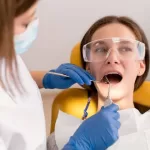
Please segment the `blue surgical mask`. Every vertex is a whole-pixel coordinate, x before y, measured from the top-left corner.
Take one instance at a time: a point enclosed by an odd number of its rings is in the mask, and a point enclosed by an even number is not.
[[[25,32],[22,33],[14,36],[14,40],[15,50],[17,54],[21,54],[25,52],[29,49],[33,42],[37,37],[38,30],[39,20],[40,19],[35,19],[37,20],[34,20],[30,23],[25,31]]]

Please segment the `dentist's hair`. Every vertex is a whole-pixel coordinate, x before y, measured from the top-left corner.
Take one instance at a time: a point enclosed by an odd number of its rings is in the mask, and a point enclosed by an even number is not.
[[[107,16],[105,17],[104,17],[95,22],[89,29],[84,36],[81,42],[80,50],[81,54],[82,57],[83,56],[82,51],[83,46],[91,41],[91,39],[96,30],[97,30],[102,27],[109,24],[115,23],[119,23],[124,25],[131,29],[131,30],[135,35],[137,39],[145,44],[146,52],[144,60],[145,61],[146,69],[143,75],[142,76],[138,76],[135,83],[135,90],[137,90],[142,84],[145,80],[148,74],[149,70],[149,63],[150,65],[149,56],[149,48],[148,41],[146,37],[144,32],[137,23],[130,18],[126,17],[111,16]],[[82,58],[82,63],[84,67],[84,70],[86,67],[86,62],[84,62],[83,57]]]
[[[6,90],[8,92],[13,93],[13,88],[10,83],[13,82],[13,83],[18,90],[21,91],[21,86],[17,72],[18,72],[17,65],[16,56],[14,48],[14,18],[24,13],[38,1],[39,0],[0,0],[0,86]],[[5,66],[3,69],[3,65]],[[9,75],[9,79],[8,77]]]
[[[15,17],[17,17],[21,15],[31,8],[35,3],[39,1],[40,0],[15,0],[16,1],[16,4],[15,9],[16,7],[15,12]],[[15,1],[13,0],[11,0],[13,1]]]

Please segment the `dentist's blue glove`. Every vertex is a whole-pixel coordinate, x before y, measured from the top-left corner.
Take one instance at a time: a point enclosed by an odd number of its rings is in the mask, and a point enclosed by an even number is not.
[[[119,113],[117,112],[119,109],[117,105],[116,104],[112,104],[109,106],[105,108],[103,106],[100,111],[96,114],[83,122],[74,134],[70,139],[68,143],[64,146],[63,150],[105,150],[118,140],[118,130],[120,127],[120,123],[118,120],[120,117]]]
[[[70,77],[68,78],[69,77],[64,77],[56,75],[50,74],[47,73],[44,77],[43,80],[43,84],[44,88],[54,89],[55,88],[60,89],[64,89],[68,88],[74,84],[77,83],[80,85],[85,85],[83,84],[90,85],[91,85],[91,80],[95,80],[94,77],[91,76],[88,72],[81,68],[72,64],[66,63],[68,64],[63,64],[58,67],[58,68],[54,70],[50,70],[50,72],[60,73],[66,75]]]

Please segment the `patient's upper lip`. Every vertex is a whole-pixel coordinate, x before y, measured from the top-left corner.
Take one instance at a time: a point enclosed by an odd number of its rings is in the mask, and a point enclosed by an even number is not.
[[[104,75],[103,78],[105,75],[112,74],[118,74],[122,77],[123,76],[121,72],[117,70],[110,70],[105,72],[104,71]]]

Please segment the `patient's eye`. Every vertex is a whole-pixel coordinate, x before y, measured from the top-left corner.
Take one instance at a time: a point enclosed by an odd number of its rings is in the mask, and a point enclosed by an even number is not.
[[[95,52],[98,53],[104,53],[108,52],[108,49],[105,47],[97,47],[96,49],[95,47]]]
[[[107,46],[108,45],[103,44],[105,43],[98,42],[93,45],[93,49],[95,53],[107,53],[109,49]]]

